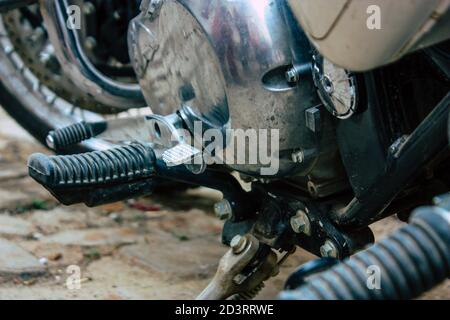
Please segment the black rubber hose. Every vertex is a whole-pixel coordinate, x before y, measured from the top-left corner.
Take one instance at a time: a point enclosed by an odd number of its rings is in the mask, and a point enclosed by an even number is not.
[[[295,290],[282,292],[279,297],[284,300],[374,300],[411,299],[417,297],[440,283],[450,276],[450,212],[438,207],[423,207],[415,211],[408,226],[403,227],[387,238],[374,245],[365,251],[356,254],[352,257],[324,272],[316,274],[310,277],[306,284]],[[374,281],[372,271],[379,270],[379,287]]]

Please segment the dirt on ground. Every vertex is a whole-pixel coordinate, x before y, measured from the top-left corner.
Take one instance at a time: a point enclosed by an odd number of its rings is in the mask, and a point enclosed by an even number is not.
[[[26,162],[28,155],[34,152],[49,153],[0,110],[0,299],[193,299],[202,291],[214,274],[219,260],[227,249],[220,242],[222,222],[213,216],[212,207],[222,197],[216,192],[202,188],[180,193],[158,195],[112,204],[93,209],[80,205],[68,207],[58,204],[50,194],[27,176]],[[288,275],[300,265],[315,258],[303,250],[298,251],[286,261],[277,277],[268,281],[265,288],[259,295],[258,299],[274,299],[281,290]],[[403,224],[393,216],[373,226],[377,239],[384,236]],[[431,299],[450,299],[450,281],[421,297]],[[79,289],[72,280],[75,275],[82,279]]]

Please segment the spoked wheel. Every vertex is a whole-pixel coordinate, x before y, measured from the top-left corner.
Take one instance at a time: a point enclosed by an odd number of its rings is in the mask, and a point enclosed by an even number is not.
[[[15,120],[41,142],[45,145],[45,139],[48,132],[56,128],[61,128],[80,121],[97,121],[113,117],[123,117],[147,114],[152,112],[149,108],[133,109],[122,111],[101,104],[95,101],[95,97],[90,97],[85,93],[75,90],[76,85],[63,75],[48,38],[37,5],[33,5],[19,10],[14,10],[0,15],[0,104]],[[106,21],[97,21],[94,26],[83,28],[84,32],[82,37],[88,50],[88,54],[97,67],[110,76],[125,82],[135,82],[134,74],[123,52],[127,52],[126,43],[126,35],[128,20],[134,15],[133,11],[138,9],[137,2],[131,1],[117,5],[114,12],[106,16],[95,10],[104,10],[112,8],[103,8],[104,2],[109,7],[113,1],[84,2],[88,9],[82,11],[86,14],[96,15],[89,19],[91,22],[99,17]],[[103,140],[93,139],[80,145],[72,147],[64,152],[72,153],[89,150],[106,148],[111,146]],[[109,41],[106,34],[111,34],[118,40],[115,45],[124,48],[112,48],[110,43],[101,43]],[[109,32],[105,33],[99,26],[109,24]],[[110,50],[103,50],[103,46],[108,46]]]

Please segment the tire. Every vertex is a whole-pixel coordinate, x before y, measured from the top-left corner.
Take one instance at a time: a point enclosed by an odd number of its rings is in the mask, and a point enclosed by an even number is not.
[[[53,110],[46,100],[47,98],[39,92],[33,90],[24,78],[20,77],[17,71],[3,51],[0,54],[0,104],[9,115],[13,118],[27,131],[46,147],[45,140],[48,132],[56,128],[62,127],[83,120],[75,115],[64,114],[62,110],[56,108]],[[107,143],[93,139],[93,141],[74,146],[67,150],[63,150],[63,153],[76,153],[105,148],[109,146]]]
[[[104,119],[101,115],[89,111],[83,110],[74,106],[58,96],[39,81],[38,79],[22,60],[19,54],[15,52],[14,47],[9,39],[1,15],[0,17],[0,104],[10,116],[16,120],[19,124],[40,142],[45,145],[45,140],[48,132],[56,128],[60,128],[83,120],[88,121],[98,121]],[[96,150],[101,150],[110,147],[110,144],[97,139],[93,139],[87,142],[63,151],[63,153],[75,153]]]
[[[90,111],[78,109],[64,100],[56,96],[51,90],[40,84],[38,79],[27,69],[17,53],[15,53],[5,31],[0,16],[0,104],[9,115],[21,126],[45,146],[46,137],[49,131],[83,121],[99,121],[104,120],[103,116]],[[63,150],[57,150],[64,154],[72,154],[97,150],[109,149],[112,145],[99,139],[90,139],[90,140]],[[196,187],[195,186],[169,181],[161,181],[161,185],[154,191],[158,193],[177,192]]]

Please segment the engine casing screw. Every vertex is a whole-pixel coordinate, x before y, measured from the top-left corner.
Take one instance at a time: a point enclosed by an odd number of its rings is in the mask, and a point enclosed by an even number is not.
[[[226,199],[224,199],[214,205],[214,211],[217,217],[222,220],[227,220],[231,218],[233,213],[231,203]]]
[[[246,237],[245,236],[237,235],[231,240],[230,245],[231,249],[232,249],[234,254],[239,254],[243,252],[247,246],[248,241]]]
[[[97,42],[95,38],[91,37],[87,37],[84,43],[85,47],[87,50],[92,52],[97,46]]]
[[[301,149],[300,151],[296,151],[292,153],[291,158],[294,163],[299,163],[299,164],[304,162],[304,160],[305,156],[303,151]]]
[[[87,15],[91,15],[95,13],[96,12],[96,8],[92,2],[85,2],[83,5],[83,13]]]
[[[311,72],[311,66],[310,62],[305,64],[292,66],[289,70],[286,71],[285,75],[287,82],[291,84],[295,84],[299,82],[302,76]]]
[[[339,251],[336,245],[333,241],[328,239],[325,242],[320,248],[320,252],[322,257],[337,258],[338,258],[339,254]]]
[[[300,234],[302,233],[309,236],[311,235],[311,226],[310,221],[305,211],[303,210],[297,210],[296,215],[291,217],[290,222],[291,227],[294,232]]]
[[[300,76],[297,70],[294,67],[290,69],[286,72],[286,80],[290,83],[296,83],[300,80]]]

